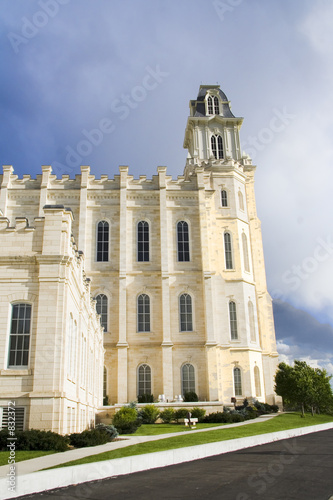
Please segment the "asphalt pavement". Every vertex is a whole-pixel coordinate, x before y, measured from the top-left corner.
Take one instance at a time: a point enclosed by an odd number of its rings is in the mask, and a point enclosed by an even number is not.
[[[212,457],[180,464],[78,485],[19,498],[61,500],[83,499],[92,500],[160,500],[164,499],[215,500],[333,500],[333,430],[328,430],[302,436]]]

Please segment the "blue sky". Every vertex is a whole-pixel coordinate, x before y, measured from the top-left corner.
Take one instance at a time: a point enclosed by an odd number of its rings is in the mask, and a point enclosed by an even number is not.
[[[197,0],[168,1],[152,0],[1,0],[0,158],[2,164],[12,164],[17,175],[41,173],[41,164],[51,164],[58,175],[79,173],[79,164],[89,164],[96,177],[118,174],[118,165],[129,165],[130,174],[153,176],[158,165],[167,165],[169,174],[175,177],[182,174],[186,157],[183,142],[189,100],[195,98],[201,83],[219,83],[231,102],[233,114],[245,117],[241,133],[243,149],[249,153],[257,166],[256,179],[257,208],[262,224],[268,287],[274,299],[276,330],[281,360],[304,359],[333,373],[333,236],[331,187],[333,179],[333,98],[333,36],[332,32],[333,6],[331,1],[301,0],[225,0],[204,2]]]

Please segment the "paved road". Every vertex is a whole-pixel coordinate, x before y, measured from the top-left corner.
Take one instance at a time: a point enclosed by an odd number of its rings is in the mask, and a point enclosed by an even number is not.
[[[24,497],[24,499],[40,499],[47,498],[54,500],[90,499],[95,500],[159,500],[164,499],[211,500],[328,500],[333,494],[333,429],[277,442],[187,463],[84,484]]]

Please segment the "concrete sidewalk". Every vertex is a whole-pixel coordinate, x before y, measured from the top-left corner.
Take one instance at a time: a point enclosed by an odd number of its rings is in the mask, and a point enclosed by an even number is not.
[[[81,448],[39,457],[32,459],[16,463],[16,470],[19,475],[27,474],[49,468],[75,460],[129,446],[149,441],[153,441],[176,436],[202,432],[213,431],[219,429],[233,428],[254,423],[265,421],[272,418],[278,414],[271,414],[267,415],[263,415],[255,419],[243,422],[224,425],[202,429],[194,429],[186,431],[150,436],[131,436],[121,437],[120,435],[121,440],[112,442],[97,446]],[[8,474],[9,466],[5,465],[0,467],[0,478],[4,477]]]

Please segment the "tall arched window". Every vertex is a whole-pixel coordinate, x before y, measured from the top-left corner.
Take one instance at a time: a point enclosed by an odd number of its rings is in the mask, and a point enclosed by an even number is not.
[[[237,340],[238,338],[237,318],[236,308],[236,304],[234,301],[230,301],[229,304],[229,311],[230,329],[231,339],[233,340]]]
[[[104,365],[103,374],[103,398],[104,400],[107,396],[107,369]],[[103,400],[103,404],[104,406],[104,402]]]
[[[138,396],[140,396],[146,394],[150,394],[152,393],[151,386],[151,370],[150,366],[146,364],[141,364],[138,368],[137,388]]]
[[[108,299],[106,295],[104,294],[100,294],[96,296],[96,311],[100,316],[100,323],[106,333],[108,330]]]
[[[241,396],[242,394],[242,387],[241,372],[240,368],[236,367],[235,367],[233,371],[234,373],[234,388],[235,396]]]
[[[251,299],[248,303],[249,322],[250,326],[250,340],[253,342],[257,341],[256,340],[255,321],[254,314],[254,307],[252,302]]]
[[[97,228],[97,249],[96,258],[98,262],[105,262],[109,260],[109,222],[103,220],[98,223]]]
[[[244,211],[244,200],[243,195],[241,191],[238,191],[238,195],[239,205],[240,210]]]
[[[219,114],[219,100],[217,96],[215,96],[214,99],[214,114]]]
[[[188,261],[190,260],[189,245],[189,232],[188,223],[184,221],[179,221],[177,224],[177,242],[178,260],[179,262]]]
[[[217,137],[218,154],[218,158],[221,159],[223,158],[223,143],[222,138],[219,134]]]
[[[211,115],[213,114],[213,101],[211,97],[209,96],[207,100],[208,110],[208,114]]]
[[[245,233],[242,233],[242,241],[243,253],[244,265],[244,269],[246,272],[250,272],[250,268],[249,257],[248,248],[247,237]]]
[[[217,159],[222,159],[223,157],[223,141],[221,136],[219,134],[218,136],[212,135],[211,140],[211,147],[213,156]]]
[[[142,294],[138,296],[137,303],[137,324],[138,332],[149,332],[150,330],[150,297],[146,294]]]
[[[221,203],[222,207],[227,207],[228,205],[228,201],[227,192],[226,190],[222,190],[221,193]]]
[[[193,329],[192,312],[192,299],[190,295],[186,293],[180,296],[179,300],[180,322],[180,331],[192,331]]]
[[[191,363],[187,363],[182,366],[181,373],[182,391],[182,395],[185,395],[185,393],[190,392],[195,392],[195,372],[194,367]]]
[[[140,221],[137,226],[137,256],[138,262],[145,262],[149,261],[149,226],[148,222],[144,221]]]
[[[254,373],[255,387],[256,397],[261,397],[261,389],[260,376],[260,372],[258,366],[255,366],[254,369]]]
[[[233,269],[232,247],[231,242],[231,236],[229,232],[225,232],[224,235],[224,241],[225,257],[225,261],[226,269]]]
[[[30,304],[22,303],[12,304],[11,327],[10,332],[8,366],[9,368],[16,367],[24,367],[28,366],[30,341],[31,325],[31,311],[32,307]]]

